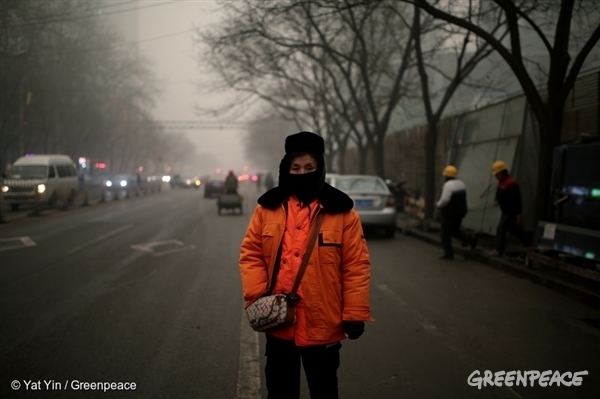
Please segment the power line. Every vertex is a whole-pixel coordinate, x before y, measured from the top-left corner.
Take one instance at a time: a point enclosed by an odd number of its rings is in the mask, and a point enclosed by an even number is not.
[[[176,32],[155,37],[136,41],[132,42],[122,43],[116,43],[112,45],[100,48],[75,50],[62,53],[58,54],[59,56],[62,55],[85,53],[110,50],[124,46],[128,46],[135,45],[147,42],[154,41],[170,37],[180,35],[194,31],[194,28],[183,31]]]
[[[161,127],[166,130],[203,130],[220,131],[229,130],[227,131],[236,130],[240,130],[249,126],[249,123],[243,122],[225,122],[213,121],[191,120],[165,120],[163,121],[153,121],[154,124]]]
[[[181,123],[201,125],[206,124],[230,125],[235,125],[246,126],[250,123],[246,122],[229,122],[213,121],[191,120],[161,120],[157,121],[154,121],[154,123],[165,125],[179,124]]]
[[[37,21],[47,19],[57,18],[78,12],[84,12],[100,10],[110,8],[121,6],[125,4],[132,3],[134,2],[134,0],[124,1],[124,2],[107,5],[102,6],[98,7],[94,7],[78,10],[71,10],[61,13],[48,15],[44,15],[31,18],[24,21],[24,23],[32,23],[37,20]]]
[[[163,129],[168,130],[199,130],[222,131],[231,131],[233,130],[237,131],[242,130],[242,126],[231,126],[221,125],[217,126],[199,125],[173,125],[171,126],[163,126]]]
[[[5,29],[26,26],[40,25],[44,24],[60,22],[68,22],[77,20],[104,16],[109,15],[121,14],[126,12],[142,10],[145,9],[174,3],[179,0],[173,0],[171,1],[163,2],[140,7],[136,7],[122,10],[118,10],[111,12],[78,16],[70,18],[58,19],[45,21],[35,22],[26,22],[18,24],[2,26],[1,28]]]

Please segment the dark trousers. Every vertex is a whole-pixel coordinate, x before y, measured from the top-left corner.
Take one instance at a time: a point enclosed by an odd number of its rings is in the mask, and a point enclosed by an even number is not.
[[[265,369],[268,394],[268,399],[298,399],[300,394],[301,363],[303,365],[310,393],[311,399],[338,399],[338,387],[337,372],[340,362],[339,351],[341,347],[340,343],[328,346],[297,347],[292,341],[285,341],[266,334],[266,354],[267,361]]]
[[[502,213],[499,224],[497,228],[496,241],[496,249],[499,254],[503,254],[505,249],[506,239],[506,234],[510,233],[516,237],[525,247],[529,247],[532,243],[532,236],[524,231],[522,227],[517,225],[517,217],[513,214]]]
[[[452,237],[456,237],[458,239],[462,241],[463,245],[470,242],[473,238],[460,230],[463,217],[449,217],[443,216],[441,224],[441,232],[440,230],[442,246],[444,251],[444,257],[453,257]]]

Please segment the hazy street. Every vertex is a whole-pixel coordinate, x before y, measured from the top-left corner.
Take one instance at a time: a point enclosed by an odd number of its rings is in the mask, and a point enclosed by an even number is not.
[[[0,310],[2,368],[1,397],[84,397],[219,398],[252,397],[254,386],[266,397],[264,383],[258,382],[264,365],[264,338],[250,330],[243,316],[237,261],[240,243],[257,195],[254,187],[246,187],[244,215],[217,215],[215,201],[201,197],[201,190],[168,190],[156,195],[53,213],[0,226]],[[594,398],[600,392],[600,331],[581,319],[600,319],[600,312],[533,283],[474,262],[458,260],[450,263],[438,260],[439,248],[399,234],[392,241],[369,234],[368,238],[372,259],[372,305],[375,321],[358,341],[344,341],[339,376],[340,398]],[[484,387],[480,390],[467,384],[468,376],[475,370],[507,371],[552,370],[576,372],[587,370],[580,387]],[[74,390],[72,382],[136,383],[135,391]],[[17,391],[10,387],[15,380],[22,384]],[[307,388],[303,387],[303,397],[308,398]]]

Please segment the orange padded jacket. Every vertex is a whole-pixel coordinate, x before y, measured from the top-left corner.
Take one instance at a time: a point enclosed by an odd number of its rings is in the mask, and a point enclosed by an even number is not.
[[[298,221],[302,231],[301,236],[293,235],[286,227],[288,223],[288,204],[295,205],[295,200],[288,198],[277,186],[260,197],[242,243],[239,263],[244,297],[247,306],[257,299],[266,294],[273,274],[278,249],[287,233],[287,253],[282,252],[281,261],[286,261],[277,276],[274,293],[284,293],[290,290],[300,262],[295,260],[297,251],[300,260],[304,252],[300,254],[297,246],[289,246],[296,240],[305,244],[316,212],[325,212],[321,229],[299,289],[300,300],[297,306],[297,322],[289,327],[268,332],[282,339],[293,340],[299,346],[334,343],[345,338],[342,321],[372,321],[369,303],[370,263],[368,251],[359,217],[353,207],[352,200],[345,194],[325,183],[315,203],[311,207],[310,224],[303,219]],[[295,218],[302,214],[294,211]]]

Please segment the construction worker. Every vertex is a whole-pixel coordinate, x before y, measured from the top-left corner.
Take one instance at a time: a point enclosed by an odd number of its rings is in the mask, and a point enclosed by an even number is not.
[[[465,184],[457,178],[457,171],[456,167],[452,165],[447,165],[442,174],[445,178],[445,182],[443,186],[441,196],[437,203],[442,218],[441,227],[441,239],[444,253],[440,258],[449,260],[453,259],[452,237],[454,236],[462,241],[463,246],[470,244],[472,251],[477,245],[477,241],[476,237],[467,234],[461,230],[461,226],[462,220],[467,213],[466,188]]]
[[[488,254],[491,256],[501,256],[505,251],[506,234],[510,233],[516,237],[525,247],[529,247],[532,243],[532,236],[523,230],[522,217],[522,201],[519,187],[516,180],[509,174],[507,164],[501,160],[497,160],[492,165],[492,172],[498,181],[498,185],[495,197],[494,206],[499,206],[502,213],[500,221],[497,228],[496,241],[496,248]]]

